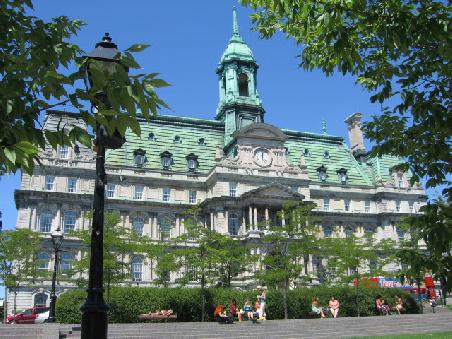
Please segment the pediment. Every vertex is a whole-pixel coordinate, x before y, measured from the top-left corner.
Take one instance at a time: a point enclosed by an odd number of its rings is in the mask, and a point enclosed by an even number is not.
[[[279,129],[271,125],[263,123],[253,123],[235,132],[233,136],[238,139],[242,138],[253,139],[257,139],[272,140],[284,142],[288,137]]]
[[[254,197],[269,198],[267,197],[282,199],[291,199],[304,200],[305,196],[292,190],[288,187],[277,183],[273,183],[268,185],[252,190],[242,195],[243,198],[250,197]]]

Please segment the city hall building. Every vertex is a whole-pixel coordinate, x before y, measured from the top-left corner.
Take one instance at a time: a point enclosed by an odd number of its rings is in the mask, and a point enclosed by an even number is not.
[[[276,215],[285,200],[300,199],[317,203],[316,213],[321,219],[321,234],[326,237],[373,233],[376,239],[389,238],[398,241],[404,234],[394,225],[404,216],[417,212],[426,199],[425,191],[418,185],[409,185],[409,174],[392,170],[399,160],[390,156],[370,157],[365,150],[359,112],[345,118],[344,128],[348,128],[349,146],[342,137],[326,134],[326,127],[321,134],[279,128],[265,123],[266,113],[259,94],[257,78],[258,66],[252,52],[239,33],[234,13],[233,32],[216,70],[219,89],[219,102],[213,120],[208,120],[174,116],[158,116],[149,121],[141,120],[141,138],[128,131],[125,143],[121,149],[107,151],[106,160],[108,183],[106,190],[106,210],[119,211],[123,226],[156,240],[174,237],[184,232],[184,212],[196,203],[200,206],[206,227],[236,237],[241,241],[259,238],[264,231],[257,225],[276,222]],[[55,151],[50,146],[41,154],[42,165],[36,167],[32,176],[22,173],[21,187],[15,193],[15,200],[18,211],[17,228],[26,228],[42,233],[43,249],[39,255],[40,269],[52,271],[53,267],[52,231],[59,227],[65,232],[76,229],[87,229],[91,224],[86,214],[92,209],[95,173],[95,156],[91,150],[77,144],[74,148],[60,147]],[[48,281],[21,288],[17,298],[17,309],[50,302],[50,285]],[[156,277],[156,263],[137,255],[127,258],[132,270],[132,281],[148,287]],[[60,270],[66,270],[82,256],[80,241],[65,235]],[[68,123],[86,127],[77,114],[57,111],[48,111],[43,124],[45,129],[55,130],[59,124]],[[318,258],[310,257],[305,265],[310,273],[315,273],[320,264]],[[58,294],[73,285],[60,281]]]

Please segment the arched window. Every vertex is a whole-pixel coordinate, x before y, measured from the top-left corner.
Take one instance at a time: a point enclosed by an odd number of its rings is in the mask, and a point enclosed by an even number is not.
[[[327,177],[327,168],[323,165],[317,169],[317,171],[319,178],[320,181],[325,182]]]
[[[64,253],[62,254],[61,263],[61,271],[67,271],[72,269],[72,263],[74,259],[73,255],[70,253]]]
[[[76,213],[72,211],[68,211],[64,213],[63,226],[64,233],[72,231],[75,229],[76,217]]]
[[[140,149],[135,150],[134,153],[134,162],[135,166],[140,168],[144,165],[146,157],[145,158],[146,151],[143,151],[145,150],[138,148]]]
[[[47,304],[48,295],[44,293],[36,293],[34,297],[34,306],[46,306]]]
[[[324,237],[331,237],[332,233],[332,227],[328,225],[324,226],[323,225],[323,229]]]
[[[223,76],[222,82],[224,94],[225,97],[226,95],[226,78],[227,77]]]
[[[237,214],[233,213],[229,215],[228,224],[228,230],[230,235],[238,235],[239,227],[239,219]]]
[[[143,262],[142,258],[138,256],[134,256],[132,260],[132,279],[134,282],[138,282],[142,281]]]
[[[309,149],[307,148],[305,148],[304,151],[304,156],[307,157],[310,155]]]
[[[151,141],[156,141],[156,138],[154,133],[152,132],[151,131],[148,135],[148,140]]]
[[[249,96],[248,85],[248,77],[246,74],[242,73],[241,72],[238,76],[238,80],[239,96]]]
[[[330,158],[330,154],[329,151],[325,151],[324,153],[324,157],[325,159],[329,159]]]
[[[169,170],[173,162],[172,158],[172,154],[170,152],[166,151],[160,154],[161,160],[161,162],[163,169]]]
[[[343,185],[347,184],[348,177],[347,174],[347,170],[344,168],[340,168],[337,172],[340,181]]]
[[[177,134],[174,138],[174,143],[176,143],[181,144],[182,142],[182,140],[180,136],[178,135]]]
[[[47,233],[51,231],[51,226],[53,218],[53,216],[51,212],[49,211],[43,211],[40,216],[39,223],[39,229],[41,232],[45,232]]]
[[[38,261],[38,266],[37,268],[41,270],[48,270],[49,268],[50,257],[48,253],[42,252],[40,253],[39,253],[37,257]]]
[[[198,157],[193,153],[191,153],[186,157],[188,170],[191,172],[195,172],[198,166]]]
[[[134,232],[138,234],[138,235],[142,235],[143,233],[144,222],[143,218],[137,216],[133,219],[132,224]]]
[[[169,238],[171,234],[172,222],[171,218],[167,216],[160,219],[160,228],[161,238],[162,240],[167,239]]]
[[[352,226],[346,226],[344,229],[344,230],[346,237],[350,237],[354,234],[355,230]]]

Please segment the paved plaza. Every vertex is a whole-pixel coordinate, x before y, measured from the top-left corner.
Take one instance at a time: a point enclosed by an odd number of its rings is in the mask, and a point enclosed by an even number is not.
[[[230,325],[221,325],[213,322],[203,323],[181,323],[109,324],[109,338],[122,338],[133,339],[156,338],[175,339],[190,338],[222,338],[226,339],[237,338],[348,338],[356,336],[364,336],[394,334],[421,333],[452,331],[452,312],[444,310],[434,314],[427,310],[426,314],[412,315],[367,317],[363,318],[313,319],[282,320],[266,321],[257,324],[253,324],[247,321]],[[42,338],[50,339],[62,337],[71,338],[80,338],[79,325],[41,324],[43,325],[0,325],[0,339],[6,338],[11,339],[19,338],[23,339]],[[70,334],[73,325],[75,330]]]

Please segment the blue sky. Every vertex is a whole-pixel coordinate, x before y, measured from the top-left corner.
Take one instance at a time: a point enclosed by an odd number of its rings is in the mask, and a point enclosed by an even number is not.
[[[357,111],[361,111],[366,119],[380,111],[379,105],[369,103],[369,94],[356,85],[353,78],[337,74],[329,78],[319,71],[307,72],[298,68],[300,47],[280,34],[269,40],[261,40],[257,32],[251,32],[250,10],[239,5],[233,0],[214,1],[208,0],[176,1],[118,1],[82,0],[74,1],[34,0],[34,15],[46,20],[61,15],[84,20],[87,24],[73,41],[86,51],[91,51],[105,32],[109,32],[121,50],[135,43],[146,43],[152,46],[136,56],[145,73],[157,72],[173,86],[162,89],[159,93],[173,110],[161,112],[170,115],[213,118],[218,101],[218,84],[215,69],[231,35],[232,29],[232,7],[236,4],[240,33],[251,48],[259,65],[258,88],[266,113],[266,122],[281,127],[320,133],[322,119],[326,120],[329,133],[347,138],[347,131],[343,121],[349,115]],[[3,228],[14,228],[16,220],[16,211],[14,201],[14,190],[19,187],[20,175],[3,176],[0,181],[0,208],[3,212]]]

